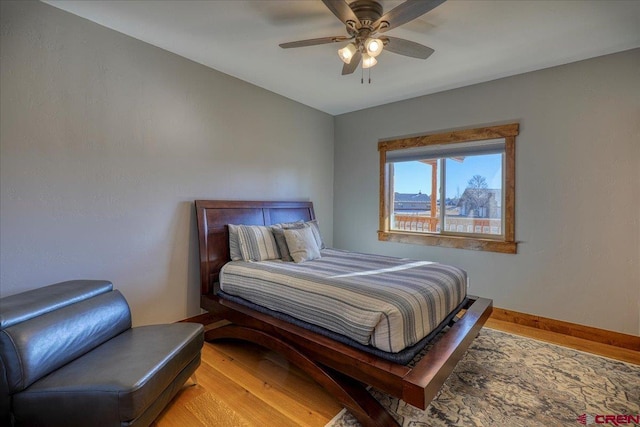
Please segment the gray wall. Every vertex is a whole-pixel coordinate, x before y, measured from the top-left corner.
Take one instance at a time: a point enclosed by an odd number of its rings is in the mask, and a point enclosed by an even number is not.
[[[0,295],[7,295],[62,280],[87,277],[111,279],[130,301],[136,324],[178,320],[199,313],[197,236],[192,201],[197,198],[264,199],[312,199],[326,239],[341,248],[455,263],[470,271],[473,293],[494,298],[495,306],[633,334],[640,333],[640,91],[640,51],[636,50],[401,102],[336,117],[335,118],[39,2],[1,2],[0,14]],[[517,256],[378,242],[376,236],[378,220],[378,138],[519,120],[522,131],[517,143],[516,238],[521,241]]]
[[[342,115],[335,119],[334,244],[345,249],[440,261],[459,265],[470,272],[472,293],[494,299],[494,306],[631,334],[640,333],[640,49],[621,53]],[[379,176],[377,141],[382,138],[513,121],[520,122],[520,133],[516,143],[516,238],[520,242],[516,256],[377,241]]]
[[[131,303],[135,324],[171,321],[199,314],[199,265],[193,200],[198,198],[219,199],[313,200],[325,239],[331,243],[333,206],[333,117],[39,2],[1,2],[0,59],[0,294],[5,296],[59,281],[77,278],[111,279]]]

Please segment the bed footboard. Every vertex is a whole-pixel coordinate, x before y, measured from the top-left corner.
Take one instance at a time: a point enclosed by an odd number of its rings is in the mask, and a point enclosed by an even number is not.
[[[437,394],[448,377],[473,341],[477,336],[492,312],[493,306],[491,299],[476,297],[470,297],[470,302],[464,314],[440,339],[424,356],[404,379],[403,400],[421,409],[425,409]]]

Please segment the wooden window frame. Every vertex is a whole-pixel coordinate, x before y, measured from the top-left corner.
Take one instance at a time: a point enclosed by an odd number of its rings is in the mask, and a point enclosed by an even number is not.
[[[516,137],[519,133],[519,123],[501,125],[461,130],[381,141],[377,144],[380,155],[380,202],[378,240],[385,241],[485,251],[513,254],[517,253],[517,243],[515,239],[515,143]],[[390,166],[387,162],[387,152],[397,150],[440,144],[453,144],[490,139],[505,139],[505,147],[504,222],[504,235],[502,239],[485,238],[472,236],[455,236],[443,234],[430,234],[398,230],[390,229],[391,207],[389,201],[393,188],[389,171]]]

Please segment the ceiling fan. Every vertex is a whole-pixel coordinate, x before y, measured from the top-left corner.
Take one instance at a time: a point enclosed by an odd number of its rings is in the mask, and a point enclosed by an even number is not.
[[[326,7],[345,24],[348,36],[338,36],[317,38],[279,44],[281,48],[293,48],[350,41],[346,46],[338,50],[339,57],[344,63],[342,71],[342,75],[352,74],[361,62],[364,69],[374,66],[377,62],[376,57],[385,49],[393,53],[426,60],[435,50],[418,43],[404,39],[380,34],[404,24],[428,12],[444,2],[446,0],[407,0],[393,9],[383,14],[383,8],[379,1],[373,0],[356,0],[349,3],[345,0],[322,0]]]

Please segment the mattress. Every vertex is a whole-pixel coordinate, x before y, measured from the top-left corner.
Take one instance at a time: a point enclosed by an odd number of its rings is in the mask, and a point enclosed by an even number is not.
[[[233,261],[228,263],[221,269],[220,285],[222,292],[347,337],[362,345],[370,346],[385,352],[396,353],[419,342],[443,322],[466,298],[467,273],[458,267],[438,263],[351,252],[334,249],[322,249],[321,258],[299,264],[277,260],[256,262]]]

